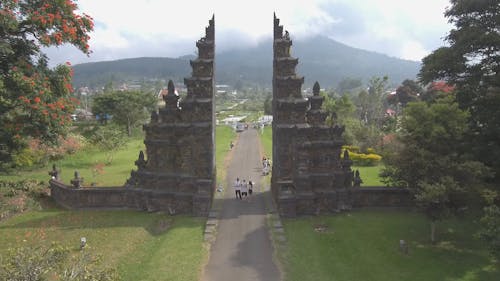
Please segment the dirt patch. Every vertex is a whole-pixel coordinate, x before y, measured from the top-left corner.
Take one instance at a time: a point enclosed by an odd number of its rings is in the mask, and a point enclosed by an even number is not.
[[[313,226],[313,230],[318,233],[333,233],[333,232],[329,227],[328,225],[324,224],[316,224]]]

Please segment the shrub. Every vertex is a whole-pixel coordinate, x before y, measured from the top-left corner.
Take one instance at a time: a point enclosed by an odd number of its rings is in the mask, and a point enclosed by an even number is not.
[[[349,152],[350,159],[352,160],[354,165],[359,166],[375,166],[379,164],[382,158],[382,156],[375,153],[374,154],[374,149],[370,148],[367,149],[367,153],[361,153],[359,147],[355,146],[343,146],[342,153],[347,149]]]
[[[62,159],[67,154],[74,154],[81,148],[84,143],[84,139],[80,136],[76,135],[69,135],[64,138],[61,136],[58,140],[57,144],[50,144],[44,143],[37,139],[33,138],[28,140],[28,147],[21,150],[13,154],[12,158],[14,167],[21,168],[27,168],[38,165],[43,166],[47,165],[47,162]]]
[[[13,214],[26,211],[27,210],[40,209],[41,207],[39,199],[48,195],[48,187],[42,182],[31,180],[23,180],[21,181],[0,181],[0,220]]]
[[[0,280],[81,280],[115,281],[120,279],[117,270],[113,268],[109,268],[104,266],[100,257],[91,255],[87,250],[75,253],[75,250],[60,245],[56,243],[52,243],[50,247],[41,246],[37,247],[29,246],[13,249],[9,249],[4,255],[0,255]]]

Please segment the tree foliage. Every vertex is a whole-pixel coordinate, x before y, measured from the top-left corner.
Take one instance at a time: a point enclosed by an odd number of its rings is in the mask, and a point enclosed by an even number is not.
[[[395,95],[388,97],[389,104],[395,105],[400,104],[403,108],[410,102],[418,101],[421,94],[423,94],[423,88],[416,81],[407,79],[403,81],[402,85],[397,88]]]
[[[25,137],[32,137],[50,143],[55,143],[60,135],[64,134],[71,121],[70,115],[73,113],[76,101],[70,97],[72,91],[71,80],[72,73],[69,65],[60,65],[53,69],[48,68],[48,60],[45,54],[41,51],[41,47],[57,46],[67,43],[75,46],[86,54],[90,53],[88,43],[89,38],[88,34],[93,28],[92,19],[87,15],[76,14],[77,6],[72,0],[2,0],[0,4],[0,113],[0,124],[0,164],[9,162],[14,154],[25,146]]]
[[[497,192],[490,190],[485,190],[483,197],[485,198],[486,204],[483,210],[485,215],[481,219],[481,223],[482,227],[478,234],[481,239],[487,243],[490,253],[498,260],[500,260],[500,209],[499,205],[500,201],[500,196]]]
[[[451,0],[451,6],[446,10],[445,15],[454,27],[445,38],[450,46],[438,48],[430,55],[423,59],[423,64],[419,76],[422,82],[427,83],[439,80],[443,80],[456,88],[457,100],[461,108],[469,110],[470,114],[469,121],[471,132],[468,142],[476,153],[477,159],[494,168],[498,178],[500,173],[500,113],[498,109],[500,105],[500,29],[500,6],[497,0]]]
[[[116,91],[114,92],[109,92],[96,96],[93,101],[92,111],[95,115],[104,116],[112,116],[112,120],[119,125],[125,126],[130,137],[132,128],[146,121],[149,117],[150,113],[155,109],[157,100],[153,94],[133,91]]]
[[[435,222],[455,213],[462,208],[465,204],[463,195],[474,188],[482,180],[488,175],[488,170],[479,162],[471,160],[469,155],[465,152],[467,148],[462,145],[468,131],[467,122],[468,112],[460,109],[457,103],[453,101],[452,97],[448,97],[429,104],[422,102],[409,103],[403,113],[399,142],[403,143],[398,152],[385,158],[387,167],[383,173],[386,183],[410,188],[415,196],[416,201],[430,220],[432,224],[431,240],[434,241],[434,230]]]

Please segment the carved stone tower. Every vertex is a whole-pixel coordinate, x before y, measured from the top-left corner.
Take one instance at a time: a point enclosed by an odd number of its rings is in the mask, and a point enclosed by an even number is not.
[[[283,26],[279,25],[279,19],[274,15],[273,68],[273,170],[271,183],[273,196],[278,206],[280,214],[286,216],[294,216],[298,214],[313,214],[322,211],[332,211],[350,203],[344,199],[348,193],[347,188],[351,186],[351,163],[346,153],[346,160],[340,157],[341,152],[343,127],[325,125],[326,114],[321,109],[324,98],[320,96],[320,85],[316,82],[313,88],[313,96],[307,99],[302,96],[301,89],[304,78],[296,74],[295,69],[299,59],[291,57],[290,50],[292,43],[288,31],[283,34]]]
[[[204,215],[208,214],[215,184],[215,148],[214,87],[214,59],[215,43],[214,16],[205,31],[205,36],[196,42],[198,50],[198,58],[190,62],[192,69],[192,77],[183,79],[187,89],[187,97],[180,101],[172,81],[168,82],[168,93],[164,98],[167,105],[152,114],[151,123],[144,125],[147,160],[141,150],[137,163],[138,171],[133,171],[126,187],[146,191],[141,202],[137,203],[147,209],[158,210],[167,210],[171,212]]]

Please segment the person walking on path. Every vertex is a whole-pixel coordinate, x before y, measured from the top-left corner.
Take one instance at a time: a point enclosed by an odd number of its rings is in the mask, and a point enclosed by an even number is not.
[[[246,180],[243,180],[242,184],[241,185],[241,196],[245,197],[245,199],[248,195],[248,183],[247,185]]]
[[[249,179],[248,186],[248,194],[251,195],[252,195],[253,191],[253,182],[250,180]]]
[[[236,198],[236,199],[240,199],[240,200],[242,199],[241,190],[241,183],[239,178],[237,178],[235,182],[233,187],[234,187]]]

